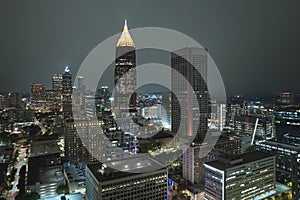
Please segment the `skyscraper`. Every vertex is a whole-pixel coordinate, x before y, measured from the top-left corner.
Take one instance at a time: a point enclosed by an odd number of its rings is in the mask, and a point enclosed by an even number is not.
[[[165,127],[170,128],[171,124],[171,97],[172,93],[170,92],[166,92],[162,94],[162,122],[164,126]]]
[[[40,83],[34,83],[36,84],[32,84],[31,87],[30,99],[31,103],[37,102],[40,101],[45,101],[45,85]]]
[[[53,107],[54,108],[58,110],[62,110],[62,97],[63,79],[62,74],[53,74],[52,79],[52,89],[53,90],[49,91],[52,97],[52,101]]]
[[[136,90],[135,92],[136,84],[136,58],[135,45],[133,40],[128,30],[126,19],[123,30],[123,31],[116,45],[116,52],[115,69],[114,78],[115,82],[114,95],[114,106],[117,117],[121,117],[121,112],[128,112],[129,107],[134,107],[136,104]]]
[[[65,156],[66,160],[67,160],[73,163],[80,162],[84,162],[91,161],[91,158],[89,153],[82,142],[77,130],[74,124],[74,120],[72,119],[66,119],[64,123],[65,124],[64,128],[64,132],[65,146],[64,145]]]
[[[6,102],[3,102],[4,106],[7,107],[14,107],[19,108],[23,107],[22,98],[22,94],[14,92],[10,93],[9,93],[5,95],[3,100]]]
[[[235,156],[239,155],[241,152],[241,142],[240,138],[230,135],[223,134],[218,137],[218,141],[212,148],[212,144],[200,144],[188,145],[184,146],[184,152],[182,156],[182,160],[183,164],[182,169],[182,174],[183,178],[187,180],[191,183],[203,183],[205,175],[204,170],[204,164],[210,161],[217,159],[220,155]],[[210,152],[203,157],[201,152]]]
[[[197,139],[201,140],[207,131],[208,99],[208,91],[206,83],[207,77],[207,71],[208,59],[207,50],[202,48],[188,47],[172,52],[171,57],[171,62],[172,72],[171,76],[172,98],[172,116],[171,125],[172,131],[183,135],[184,136],[191,136],[196,135]],[[179,76],[180,74],[186,79],[184,80]],[[188,87],[189,83],[192,89]],[[194,94],[197,99],[193,98]]]
[[[62,105],[63,111],[66,117],[67,116],[71,116],[72,114],[72,76],[70,72],[70,70],[68,66],[66,66],[66,67],[63,74],[62,75]]]
[[[62,74],[53,74],[52,79],[52,90],[58,91],[62,91],[63,85],[63,79]]]

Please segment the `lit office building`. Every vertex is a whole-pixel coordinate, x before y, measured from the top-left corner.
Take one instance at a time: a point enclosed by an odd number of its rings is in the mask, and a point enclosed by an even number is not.
[[[184,146],[182,159],[183,167],[182,165],[183,170],[182,174],[184,179],[189,181],[191,183],[203,183],[205,175],[204,172],[204,163],[217,159],[219,155],[236,156],[241,154],[241,141],[238,137],[231,135],[221,135],[215,145],[209,144],[199,144],[193,143],[192,147],[191,145]],[[202,152],[208,152],[207,155],[202,156]]]
[[[92,200],[96,199],[101,200],[112,200],[110,199],[126,200],[131,199],[142,200],[146,198],[153,200],[160,200],[167,199],[167,169],[162,167],[158,162],[144,155],[142,156],[134,157],[122,160],[116,160],[103,163],[97,163],[87,164],[86,169],[86,200]],[[157,170],[150,170],[152,169],[159,169]]]
[[[64,115],[71,116],[72,114],[72,75],[71,75],[69,67],[67,66],[65,69],[63,74],[62,75],[62,104],[63,112],[66,114]]]
[[[137,97],[135,89],[136,89],[136,56],[135,45],[133,40],[128,30],[126,19],[125,24],[121,35],[116,45],[116,55],[114,77],[115,82],[114,95],[114,108],[116,113],[116,117],[124,117],[121,113],[127,113],[129,108],[136,106]]]
[[[102,86],[100,87],[102,88],[98,89],[98,93],[97,96],[105,102],[108,102],[111,96],[110,97],[110,92],[108,86]]]
[[[85,86],[83,82],[83,76],[77,76],[77,85],[75,89],[74,90],[73,101],[73,105],[81,108],[82,109],[84,108],[85,102]]]
[[[226,104],[224,103],[219,102],[216,100],[211,100],[210,103],[210,107],[211,111],[209,115],[208,124],[209,129],[215,129],[220,130],[222,131],[225,125],[226,121]]]
[[[188,145],[183,147],[184,152],[182,156],[182,164],[183,164],[182,168],[182,172],[183,178],[191,183],[200,183],[204,181],[204,163],[215,160],[217,156],[213,153],[209,153],[205,156],[204,157],[200,157],[200,151],[204,151],[205,147],[204,145],[200,145],[192,146]]]
[[[256,140],[257,139],[271,139],[275,137],[274,121],[273,118],[267,117],[261,117],[246,115],[239,115],[241,116],[236,116],[234,120],[234,131],[235,131],[241,134],[248,135],[246,134],[252,135],[254,132],[256,130],[255,135]],[[257,118],[258,119],[257,126],[256,126],[256,122]],[[257,128],[255,130],[255,125],[256,127]]]
[[[255,197],[266,193],[274,190],[275,186],[275,156],[261,152],[256,151],[251,153],[243,154],[237,157],[221,158],[218,160],[214,161],[204,164],[205,170],[205,200],[214,200],[218,199],[222,200],[237,199],[242,200],[255,199]]]
[[[45,101],[46,96],[45,89],[45,85],[40,83],[35,83],[37,84],[32,84],[31,87],[30,99],[32,103],[34,102]]]
[[[0,109],[3,109],[5,106],[5,95],[0,95]]]
[[[171,127],[171,109],[172,111],[171,103],[172,101],[171,96],[171,92],[164,92],[162,95],[162,101],[161,99],[162,108],[162,112],[161,116],[162,118],[162,123],[164,127],[170,129]]]
[[[86,163],[96,161],[101,161],[108,158],[112,158],[112,154],[114,154],[114,150],[113,145],[108,138],[104,133],[102,129],[103,121],[82,120],[78,119],[76,120],[70,119],[65,120],[65,142],[64,146],[65,152],[65,156],[67,160],[73,163],[82,162]],[[123,138],[122,143],[118,143],[124,145],[124,143],[129,142],[126,138]],[[123,148],[116,148],[121,150]]]
[[[64,146],[65,156],[66,160],[67,160],[73,163],[81,162],[85,161],[90,161],[91,159],[90,155],[86,148],[85,147],[82,142],[75,126],[74,125],[74,120],[72,119],[67,119],[65,120],[64,141]]]
[[[201,141],[207,132],[208,118],[208,91],[206,83],[207,79],[208,56],[207,49],[190,47],[174,51],[171,55],[171,65],[172,69],[171,78],[172,95],[172,113],[171,128],[173,132],[179,133],[183,136],[189,136],[187,137],[196,136],[197,141]],[[194,94],[196,98],[193,98]]]
[[[234,127],[234,125],[235,117],[238,116],[245,115],[246,111],[245,101],[243,97],[238,95],[238,96],[228,99],[227,104],[227,116],[226,125],[231,126],[229,127]]]
[[[299,145],[295,146],[294,145],[286,144],[281,143],[272,141],[259,141],[261,142],[256,142],[256,148],[261,151],[266,152],[273,153],[276,157],[276,177],[277,181],[286,184],[292,183],[292,186],[293,200],[299,199],[300,197],[300,147]]]
[[[63,79],[62,74],[53,74],[52,79],[52,89],[58,91],[62,91],[63,87]]]
[[[162,108],[161,104],[157,104],[155,105],[154,105],[150,107],[145,107],[141,109],[141,116],[142,116],[147,119],[149,118],[152,119],[161,119]]]
[[[300,135],[293,133],[294,134],[288,133],[287,133],[283,135],[283,143],[288,144],[294,145],[297,146],[300,144]]]
[[[54,97],[54,101],[57,106],[57,107],[60,111],[61,108],[62,100],[63,81],[63,77],[62,74],[53,74],[52,79],[52,90]]]
[[[300,131],[300,111],[299,107],[289,106],[285,107],[283,107],[277,108],[274,112],[275,120],[276,134],[276,138],[279,142],[280,141],[284,140],[284,135],[286,135],[288,133],[292,135],[299,135]]]
[[[3,107],[10,108],[12,107],[17,108],[22,108],[23,106],[22,98],[22,94],[20,93],[12,92],[7,94],[3,97],[5,98],[2,98],[3,102]]]
[[[284,105],[290,105],[294,104],[294,93],[290,91],[284,91],[279,94],[278,103]]]

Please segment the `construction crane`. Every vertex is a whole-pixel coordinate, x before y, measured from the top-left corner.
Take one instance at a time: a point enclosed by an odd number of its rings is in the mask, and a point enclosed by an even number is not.
[[[259,118],[256,118],[256,121],[253,133],[251,143],[251,147],[253,145],[254,141],[257,128],[258,124]]]

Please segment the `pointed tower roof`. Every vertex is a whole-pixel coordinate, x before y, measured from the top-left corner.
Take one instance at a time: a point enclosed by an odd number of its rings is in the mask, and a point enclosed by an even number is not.
[[[124,46],[135,47],[135,45],[133,39],[132,39],[130,34],[128,30],[127,24],[127,20],[125,18],[125,22],[123,30],[121,35],[117,43],[116,47]]]

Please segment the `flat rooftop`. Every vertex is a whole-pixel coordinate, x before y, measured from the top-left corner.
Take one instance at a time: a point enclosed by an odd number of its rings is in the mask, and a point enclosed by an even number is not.
[[[209,162],[208,162],[205,164],[215,168],[223,171],[223,170],[237,166],[244,164],[253,162],[259,160],[271,157],[275,157],[274,155],[267,153],[259,151],[252,151],[254,152],[245,153],[235,157],[224,157],[220,158],[217,160]]]
[[[76,165],[71,165],[66,167],[65,166],[65,171],[70,182],[75,181],[79,181],[83,180],[84,182],[85,178],[85,171],[84,169],[86,168],[81,169],[75,166]]]
[[[64,176],[62,172],[60,167],[58,166],[54,166],[56,167],[50,167],[42,169],[39,170],[39,181],[41,184],[52,183],[63,182],[64,180]]]
[[[141,155],[119,160],[113,160],[108,162],[102,163],[101,162],[95,163],[87,164],[87,168],[92,172],[99,182],[104,181],[115,180],[113,179],[128,177],[136,175],[143,173],[150,172],[160,169],[165,168],[164,166],[149,156],[145,154]]]
[[[300,153],[300,146],[296,146],[292,144],[287,144],[274,141],[265,141],[261,142],[258,142],[255,144],[262,145],[260,144],[274,146],[283,148],[284,149],[288,149],[296,151],[299,153]]]
[[[39,156],[43,155],[56,154],[56,153],[60,154],[61,152],[61,151],[55,140],[51,140],[53,141],[47,141],[35,142],[31,144],[30,158],[31,157]]]

